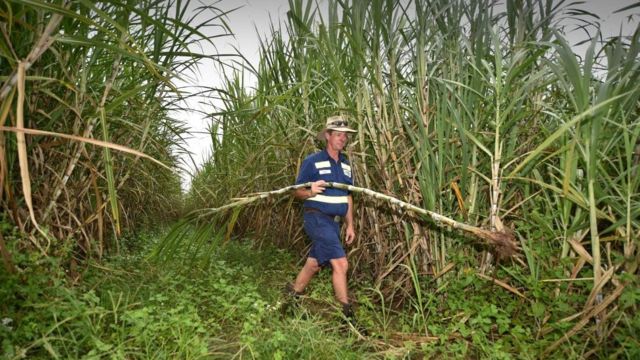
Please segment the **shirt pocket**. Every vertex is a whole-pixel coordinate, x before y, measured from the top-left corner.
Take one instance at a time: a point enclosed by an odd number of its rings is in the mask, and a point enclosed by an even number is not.
[[[315,163],[315,167],[317,172],[317,177],[322,180],[329,181],[333,181],[333,177],[331,165],[329,161],[320,161]]]
[[[334,176],[332,169],[321,169],[318,171],[318,175],[319,179],[324,180],[328,182],[332,182],[335,181]]]
[[[344,175],[350,180],[352,179],[352,170],[350,165],[345,163],[341,163],[342,170]]]

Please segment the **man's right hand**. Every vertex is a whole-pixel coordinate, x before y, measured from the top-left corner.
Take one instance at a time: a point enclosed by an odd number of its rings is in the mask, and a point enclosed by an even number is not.
[[[324,180],[320,180],[313,182],[311,185],[311,190],[310,188],[311,193],[310,197],[312,197],[316,195],[324,192],[326,183]]]

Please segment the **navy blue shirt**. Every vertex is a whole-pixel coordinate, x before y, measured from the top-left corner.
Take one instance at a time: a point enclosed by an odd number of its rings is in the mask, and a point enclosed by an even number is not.
[[[336,161],[328,155],[326,149],[319,152],[312,154],[305,158],[301,166],[296,182],[298,184],[323,180],[329,182],[333,182],[353,185],[352,174],[352,170],[348,161],[342,153],[339,154],[339,161]],[[314,208],[330,216],[345,216],[348,209],[348,199],[349,191],[335,188],[326,188],[324,192],[315,196],[305,200],[303,206],[306,208]]]

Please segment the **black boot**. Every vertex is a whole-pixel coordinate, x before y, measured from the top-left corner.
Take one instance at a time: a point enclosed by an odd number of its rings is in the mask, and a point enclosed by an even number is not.
[[[297,292],[294,288],[293,284],[289,283],[287,284],[286,284],[283,290],[283,293],[287,296],[291,297],[298,298],[302,295],[302,292]]]
[[[353,320],[355,319],[355,315],[353,311],[352,305],[349,303],[343,303],[342,305],[342,309],[344,317],[348,320]]]
[[[368,336],[368,332],[366,328],[365,328],[360,324],[356,321],[355,316],[352,305],[349,303],[342,303],[342,310],[343,314],[346,324],[352,326],[360,335],[364,336]]]
[[[295,290],[292,284],[288,284],[284,287],[283,292],[284,298],[280,308],[281,314],[285,316],[290,315],[298,308],[299,308],[302,294],[296,291]]]

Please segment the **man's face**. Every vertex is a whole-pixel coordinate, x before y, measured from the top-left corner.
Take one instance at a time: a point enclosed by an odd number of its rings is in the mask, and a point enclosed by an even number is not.
[[[344,132],[336,131],[327,131],[325,135],[327,142],[327,147],[331,148],[332,150],[339,151],[343,150],[347,143],[348,139],[348,133]]]

